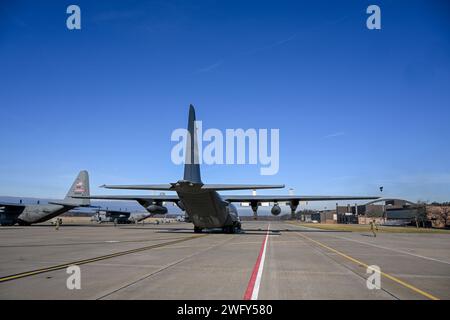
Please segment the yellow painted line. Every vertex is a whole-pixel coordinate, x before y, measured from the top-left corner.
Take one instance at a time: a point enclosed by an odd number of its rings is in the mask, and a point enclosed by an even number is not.
[[[63,269],[69,266],[74,265],[81,265],[108,259],[129,254],[135,253],[166,246],[176,244],[197,238],[203,237],[207,235],[196,235],[172,241],[129,250],[106,255],[88,259],[73,262],[40,269],[20,273],[3,277],[0,278],[0,283],[13,280],[44,273]]]
[[[441,300],[433,295],[424,291],[393,276],[384,272],[380,271],[380,274],[389,279],[407,288],[411,289],[411,290],[432,300]],[[369,268],[369,265],[358,260],[337,250],[330,247],[305,235],[300,233],[295,233],[300,236],[310,241],[339,255],[359,265]]]

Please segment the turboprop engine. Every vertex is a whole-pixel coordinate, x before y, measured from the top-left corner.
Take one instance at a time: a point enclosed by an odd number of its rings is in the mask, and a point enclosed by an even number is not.
[[[169,211],[168,210],[166,207],[158,205],[152,204],[153,205],[149,205],[146,209],[149,213],[154,214],[165,214]]]
[[[271,212],[271,214],[277,216],[281,213],[281,209],[279,205],[277,204],[276,204],[272,207]]]

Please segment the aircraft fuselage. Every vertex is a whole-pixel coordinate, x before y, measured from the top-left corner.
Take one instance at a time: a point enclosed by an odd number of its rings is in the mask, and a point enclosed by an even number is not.
[[[21,225],[28,225],[43,222],[51,219],[73,208],[74,207],[52,204],[39,205],[27,205],[22,208],[3,213],[0,220],[1,224],[7,225],[11,225],[17,223]]]
[[[196,184],[185,181],[180,181],[175,184],[175,189],[189,218],[197,228],[215,228],[236,227],[240,227],[237,211],[235,206],[223,200],[221,196],[214,190],[201,190],[202,184]]]

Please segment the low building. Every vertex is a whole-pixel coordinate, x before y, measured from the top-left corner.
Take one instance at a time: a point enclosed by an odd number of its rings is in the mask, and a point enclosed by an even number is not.
[[[362,205],[352,205],[348,204],[344,206],[336,204],[336,209],[321,211],[321,217],[320,222],[325,223],[358,224],[367,224],[374,219],[377,224],[394,224],[403,225],[415,223],[417,219],[420,215],[422,206],[413,203],[406,200],[398,199],[378,199]]]

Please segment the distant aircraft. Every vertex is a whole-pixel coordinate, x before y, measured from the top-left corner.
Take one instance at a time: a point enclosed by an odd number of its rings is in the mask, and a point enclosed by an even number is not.
[[[130,212],[114,210],[106,210],[100,209],[92,216],[91,221],[94,221],[99,223],[110,222],[115,222],[119,224],[127,224],[131,223],[130,218]]]
[[[64,200],[58,201],[53,201],[46,204],[40,204],[30,205],[10,203],[4,203],[0,202],[0,224],[3,226],[11,226],[15,224],[24,225],[29,225],[46,221],[77,207],[84,206],[90,206],[90,199],[74,199],[73,196],[90,196],[89,185],[89,177],[87,171],[81,171],[73,183]]]
[[[110,222],[115,222],[119,224],[128,224],[140,222],[151,216],[151,214],[147,213],[132,213],[125,211],[109,210],[105,210],[101,209],[96,212],[94,216],[92,216],[91,220],[99,223]]]
[[[186,222],[186,217],[182,215],[180,215],[176,217],[176,221],[179,222]]]
[[[151,214],[166,214],[168,211],[163,202],[174,202],[179,208],[187,213],[187,220],[194,224],[194,232],[198,233],[207,228],[221,228],[226,233],[235,233],[241,229],[241,224],[236,207],[231,203],[240,202],[246,202],[250,204],[256,218],[258,206],[263,202],[275,202],[271,210],[272,215],[278,215],[282,212],[278,202],[288,202],[292,212],[295,212],[300,201],[356,200],[375,199],[380,197],[336,196],[290,196],[225,195],[221,196],[217,191],[246,190],[284,188],[284,185],[241,185],[219,184],[204,184],[201,179],[198,157],[197,133],[195,111],[194,107],[190,104],[188,126],[188,131],[191,139],[187,139],[186,152],[186,160],[184,168],[184,179],[174,183],[151,185],[105,185],[101,187],[112,189],[149,190],[170,191],[175,191],[178,195],[156,195],[152,196],[140,195],[132,196],[122,195],[80,197],[88,199],[131,200],[135,200],[139,203]]]

